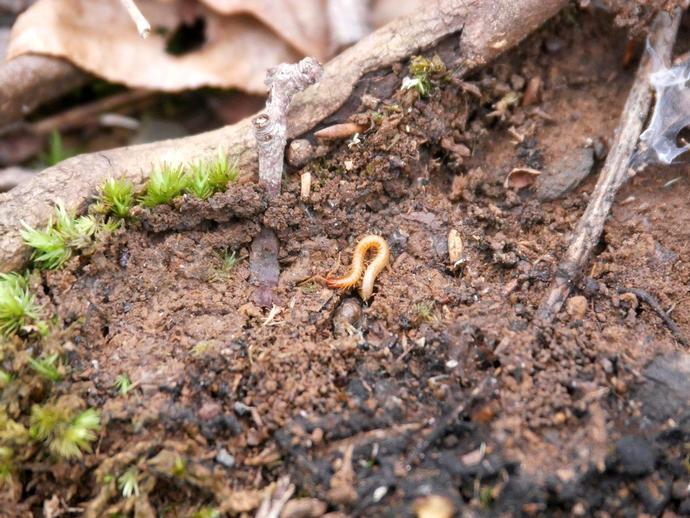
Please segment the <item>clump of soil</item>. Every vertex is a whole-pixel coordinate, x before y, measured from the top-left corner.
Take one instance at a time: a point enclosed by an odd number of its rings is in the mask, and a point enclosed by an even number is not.
[[[270,206],[256,186],[242,186],[204,202],[180,197],[173,206],[143,210],[91,258],[74,258],[64,270],[43,274],[45,298],[63,323],[78,326],[70,359],[75,390],[108,418],[98,450],[77,467],[63,464],[24,467],[34,479],[18,499],[23,510],[36,513],[53,494],[71,505],[87,501],[96,516],[123,499],[101,480],[135,462],[148,477],[140,501],[166,516],[182,516],[201,505],[214,505],[232,514],[255,510],[266,487],[286,475],[313,507],[340,516],[380,515],[410,516],[434,494],[459,512],[557,515],[685,512],[690,508],[684,459],[690,421],[653,415],[641,403],[655,397],[644,368],[656,355],[677,352],[678,344],[655,313],[624,288],[639,288],[654,294],[686,334],[690,331],[689,266],[685,167],[650,170],[625,187],[597,254],[554,325],[541,327],[532,320],[571,232],[585,208],[594,178],[548,202],[539,201],[536,185],[515,191],[503,187],[506,175],[517,166],[538,169],[545,175],[567,175],[562,158],[576,156],[598,171],[633,74],[623,63],[625,35],[612,29],[610,20],[583,16],[558,19],[479,75],[461,79],[449,73],[432,77],[433,91],[424,98],[416,89],[399,90],[370,109],[372,129],[304,166],[314,179],[308,202],[300,199],[299,173],[289,175],[279,200]],[[312,277],[344,271],[356,241],[368,232],[384,235],[393,252],[391,269],[380,274],[371,304],[324,287]],[[280,279],[270,313],[253,305],[247,249],[262,225],[275,230],[279,240]],[[463,262],[450,265],[447,238],[453,228],[463,237]],[[138,386],[125,398],[112,389],[116,377],[125,372]],[[231,270],[223,267],[223,254],[229,251],[241,259]],[[541,84],[529,105],[522,105],[529,83]],[[388,72],[402,82],[407,64]],[[653,372],[663,386],[665,363]],[[185,470],[166,469],[183,457]]]

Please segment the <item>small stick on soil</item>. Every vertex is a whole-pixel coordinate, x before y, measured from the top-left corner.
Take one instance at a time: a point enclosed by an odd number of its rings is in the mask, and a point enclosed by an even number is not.
[[[281,511],[294,492],[295,488],[294,484],[291,484],[289,477],[284,477],[278,480],[275,490],[272,495],[268,496],[263,500],[261,505],[257,512],[255,518],[279,518]]]
[[[572,286],[580,274],[599,240],[619,188],[635,173],[630,168],[631,160],[650,107],[652,99],[649,78],[652,68],[652,61],[647,53],[642,58],[633,84],[622,112],[621,119],[611,148],[587,208],[579,222],[564,258],[559,265],[548,295],[542,302],[537,313],[537,318],[546,323],[551,321],[562,306],[569,294]],[[661,58],[666,60],[670,59],[681,17],[681,10],[677,8],[672,16],[665,12],[658,13],[650,33],[652,44]]]
[[[139,9],[133,0],[121,0],[121,2],[134,22],[141,37],[145,40],[150,35],[151,29],[150,24]]]
[[[428,436],[418,443],[416,447],[406,459],[406,465],[411,465],[428,449],[437,441],[445,435],[449,428],[451,428],[465,409],[465,404],[464,402],[457,405],[447,414],[441,418],[436,427],[432,429]]]
[[[95,120],[103,113],[121,108],[125,106],[132,107],[139,106],[142,101],[151,100],[157,93],[149,90],[131,90],[110,96],[85,104],[76,107],[53,116],[34,123],[29,126],[31,132],[38,135],[48,134],[55,130],[65,130],[83,126],[86,124]]]
[[[287,139],[287,116],[290,103],[294,95],[318,81],[323,73],[323,67],[313,58],[308,57],[295,64],[282,64],[269,70],[265,82],[269,89],[269,95],[264,112],[253,119],[254,134],[257,141],[259,169],[259,181],[266,189],[270,200],[274,200],[280,194],[284,164],[284,156]],[[254,293],[254,302],[261,307],[273,307],[273,289],[277,284],[279,275],[278,252],[279,247],[277,237],[271,229],[263,228],[260,233],[252,242],[250,256],[250,269],[253,283],[258,285]]]
[[[617,292],[620,294],[627,293],[632,293],[640,300],[646,303],[662,320],[669,329],[676,340],[683,345],[687,347],[689,343],[675,322],[661,306],[654,296],[644,290],[636,288],[617,288]]]

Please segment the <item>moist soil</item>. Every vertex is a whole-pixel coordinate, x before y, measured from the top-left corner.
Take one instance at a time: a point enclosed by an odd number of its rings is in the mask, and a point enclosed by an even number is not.
[[[202,504],[251,517],[272,484],[288,476],[296,491],[282,516],[452,516],[442,508],[450,506],[458,516],[625,516],[690,514],[690,427],[688,362],[684,347],[645,299],[625,290],[643,290],[668,311],[684,336],[690,336],[690,221],[688,165],[650,166],[622,189],[595,254],[552,325],[534,319],[573,231],[586,206],[628,92],[642,45],[630,43],[607,16],[567,12],[485,70],[461,80],[452,67],[452,44],[438,50],[449,71],[433,74],[429,96],[399,87],[409,68],[406,62],[376,77],[395,86],[388,98],[368,98],[357,116],[371,125],[362,135],[322,147],[305,167],[288,172],[280,198],[269,205],[261,188],[251,184],[237,185],[205,202],[181,197],[170,206],[135,210],[135,218],[89,256],[74,257],[63,270],[41,274],[42,302],[54,312],[69,338],[70,391],[102,411],[104,423],[95,452],[71,463],[44,459],[22,469],[23,489],[8,506],[8,516],[44,516],[52,509],[93,515],[189,516]],[[385,237],[392,250],[391,265],[378,276],[373,297],[365,304],[355,292],[328,290],[319,277],[346,272],[356,241],[371,232]],[[264,225],[278,235],[280,274],[271,309],[258,305],[248,250]],[[136,464],[145,476],[140,497],[127,501],[104,485],[104,473],[118,473]],[[462,260],[450,265],[447,234],[455,228],[463,242]],[[125,372],[137,386],[125,397],[112,385]],[[300,199],[300,175],[309,172],[313,180],[309,200]],[[232,269],[222,267],[226,251],[240,259]],[[528,173],[508,174],[517,167],[542,171],[537,181]],[[185,470],[168,469],[172,458],[184,460]],[[539,77],[538,94],[524,98]]]

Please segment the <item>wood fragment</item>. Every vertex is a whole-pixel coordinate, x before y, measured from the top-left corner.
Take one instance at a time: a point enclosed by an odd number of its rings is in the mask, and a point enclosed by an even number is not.
[[[345,123],[335,124],[314,132],[314,136],[318,139],[323,141],[336,140],[348,138],[358,133],[364,132],[367,128],[367,126],[351,122],[347,122]]]
[[[368,74],[387,67],[423,50],[432,48],[445,38],[455,34],[459,39],[457,61],[463,74],[479,68],[519,42],[568,4],[568,0],[439,0],[434,9],[429,9],[399,18],[374,32],[331,60],[325,67],[324,76],[319,83],[296,95],[291,104],[288,120],[287,137],[293,138],[304,134],[341,108],[361,81],[368,81]],[[229,155],[237,159],[242,181],[255,181],[257,169],[257,156],[251,120],[246,119],[236,124],[195,136],[80,155],[45,170],[33,179],[5,194],[0,194],[0,272],[18,269],[28,260],[29,252],[19,234],[22,220],[33,227],[44,226],[56,200],[61,199],[68,210],[79,211],[108,176],[122,176],[139,184],[145,181],[153,165],[164,161],[170,163],[185,163],[214,158],[219,148],[227,149]],[[0,78],[0,115],[4,112],[2,100],[5,95]],[[505,44],[497,49],[493,42],[505,39]],[[41,58],[37,56],[22,56],[28,58]]]
[[[542,302],[537,313],[537,318],[546,323],[550,322],[562,306],[599,240],[619,188],[635,173],[629,167],[652,100],[649,79],[653,64],[649,54],[645,54],[642,58],[634,81],[623,109],[620,122],[612,145],[587,208],[576,228],[564,257],[558,266],[548,294]],[[657,15],[650,33],[652,45],[661,58],[668,61],[671,55],[681,17],[681,10],[677,8],[672,16],[663,11]]]
[[[302,201],[308,201],[310,197],[311,185],[312,181],[312,177],[310,172],[306,172],[301,174],[300,178],[301,184],[301,196]]]

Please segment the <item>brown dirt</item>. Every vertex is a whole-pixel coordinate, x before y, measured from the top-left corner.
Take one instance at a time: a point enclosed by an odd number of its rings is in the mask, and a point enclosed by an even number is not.
[[[682,462],[689,421],[654,421],[645,414],[636,395],[645,382],[643,371],[655,355],[680,351],[680,346],[650,307],[618,288],[645,289],[668,309],[684,334],[690,337],[690,214],[687,203],[687,165],[648,169],[622,191],[596,255],[555,324],[540,328],[532,321],[572,229],[585,208],[596,174],[560,199],[541,203],[532,187],[514,193],[503,188],[503,179],[515,166],[557,172],[557,163],[575,148],[602,147],[611,137],[634,70],[622,65],[627,40],[606,17],[563,16],[466,84],[441,79],[430,97],[420,99],[415,91],[399,92],[378,107],[383,119],[355,145],[343,143],[304,168],[314,176],[310,201],[299,200],[299,174],[289,174],[279,201],[268,208],[261,191],[250,185],[216,196],[207,204],[180,198],[173,207],[137,211],[138,218],[89,258],[74,258],[63,271],[44,274],[45,297],[65,325],[78,322],[71,362],[75,389],[109,418],[97,454],[88,457],[80,469],[49,468],[21,498],[35,514],[53,493],[74,505],[97,496],[93,467],[123,451],[144,460],[175,447],[208,471],[216,484],[193,484],[158,475],[149,499],[162,516],[187,516],[190,508],[224,494],[226,510],[252,510],[252,496],[238,493],[262,488],[288,474],[300,497],[316,497],[346,516],[410,516],[423,495],[441,494],[470,515],[631,515],[687,512],[689,475]],[[371,304],[328,289],[311,279],[348,262],[356,240],[369,232],[385,236],[393,251],[392,268],[380,274]],[[253,304],[247,250],[261,223],[275,230],[280,242],[281,273],[273,318]],[[534,77],[541,77],[544,88],[537,108],[494,105]],[[448,265],[447,233],[454,228],[463,236],[465,261],[456,271]],[[111,386],[122,372],[139,384],[127,399],[117,396]],[[221,271],[222,251],[235,250],[242,259],[230,273]],[[234,467],[223,467],[216,456],[223,448],[235,458]],[[652,466],[630,464],[652,454]]]

